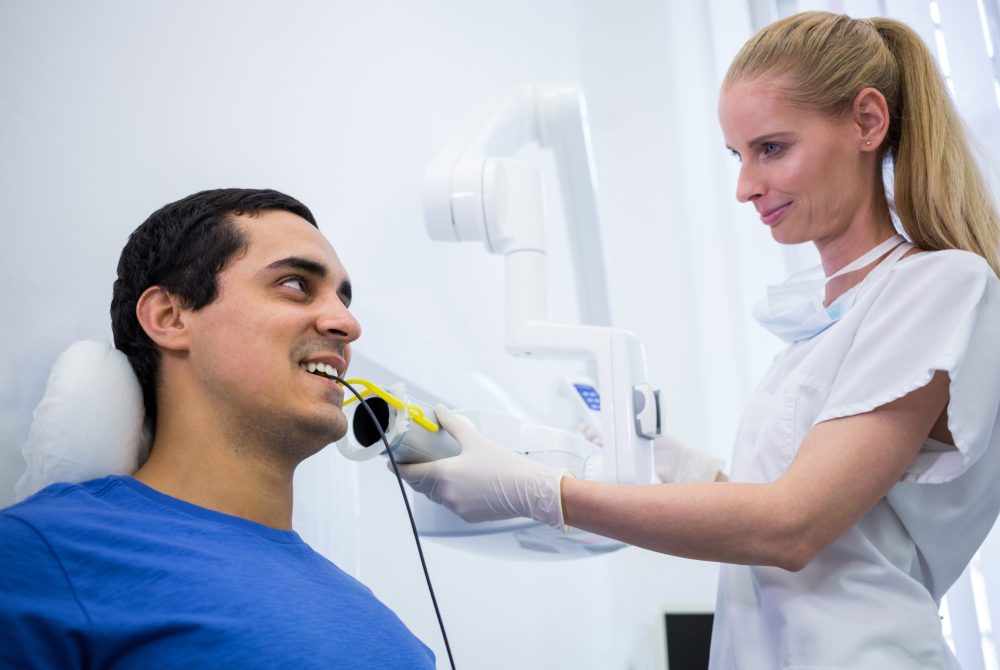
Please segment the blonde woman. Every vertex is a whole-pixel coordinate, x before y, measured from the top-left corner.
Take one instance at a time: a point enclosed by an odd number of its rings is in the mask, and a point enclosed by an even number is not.
[[[723,563],[712,646],[712,668],[956,668],[956,662],[944,641],[938,614],[939,600],[961,573],[995,522],[1000,504],[1000,271],[998,218],[931,55],[913,30],[896,21],[804,12],[768,26],[746,44],[733,62],[722,87],[718,113],[727,146],[741,163],[736,198],[754,206],[778,243],[815,243],[822,265],[772,288],[754,311],[760,323],[789,343],[749,400],[736,441],[730,482],[619,486],[566,477],[495,446],[442,407],[438,417],[464,448],[458,457],[404,468],[411,486],[473,521],[526,515],[557,527],[567,524],[661,552]],[[883,183],[883,165],[890,160],[894,176],[891,200]],[[906,236],[897,234],[891,214],[894,210]]]

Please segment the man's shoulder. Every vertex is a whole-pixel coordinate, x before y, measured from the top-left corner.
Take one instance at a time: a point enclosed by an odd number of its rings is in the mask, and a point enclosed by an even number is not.
[[[131,525],[132,513],[122,492],[115,490],[122,488],[119,477],[108,477],[80,483],[55,483],[21,501],[0,511],[0,541],[6,542],[10,537],[24,534],[27,528],[42,541],[50,545],[57,544],[68,538],[92,537],[99,542],[127,532]]]
[[[67,564],[62,560],[74,556],[72,551],[66,551],[66,547],[79,546],[81,537],[87,537],[87,520],[101,516],[94,511],[95,492],[105,485],[102,480],[77,484],[60,483],[51,485],[20,502],[0,510],[0,564],[5,566],[0,584],[0,589],[10,593],[41,593],[45,587],[30,585],[31,580],[44,576],[49,586],[55,589],[65,585]],[[95,537],[100,546],[107,545],[107,537]]]
[[[99,504],[104,493],[116,484],[117,477],[106,477],[79,483],[54,483],[19,502],[0,510],[0,516],[25,520],[43,520],[51,517],[62,518],[76,510],[82,511]]]

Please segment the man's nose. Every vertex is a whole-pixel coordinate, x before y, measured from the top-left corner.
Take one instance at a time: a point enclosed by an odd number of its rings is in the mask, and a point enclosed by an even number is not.
[[[319,333],[325,336],[333,335],[345,342],[353,342],[361,336],[361,327],[359,322],[339,298],[332,298],[321,304],[321,310],[316,322],[316,328]]]

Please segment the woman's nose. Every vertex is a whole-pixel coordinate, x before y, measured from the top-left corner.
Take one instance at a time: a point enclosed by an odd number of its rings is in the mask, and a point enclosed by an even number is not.
[[[758,172],[750,164],[742,163],[740,168],[736,192],[736,197],[739,202],[749,202],[762,195],[763,191]]]

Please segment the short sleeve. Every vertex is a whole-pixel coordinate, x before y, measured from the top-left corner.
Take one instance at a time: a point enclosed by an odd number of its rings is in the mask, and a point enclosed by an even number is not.
[[[997,424],[1000,407],[1000,284],[989,265],[980,257],[965,251],[949,250],[919,254],[903,260],[871,289],[872,299],[860,298],[856,308],[867,309],[832,384],[827,400],[815,423],[871,411],[928,384],[937,370],[947,372],[951,381],[947,424],[955,440],[956,450],[926,448],[913,462],[903,481],[934,483],[948,482],[966,471],[1000,436]]]
[[[83,634],[86,629],[86,619],[74,596],[59,562],[42,536],[28,523],[6,512],[0,512],[0,627],[0,668],[40,668],[85,667]]]

